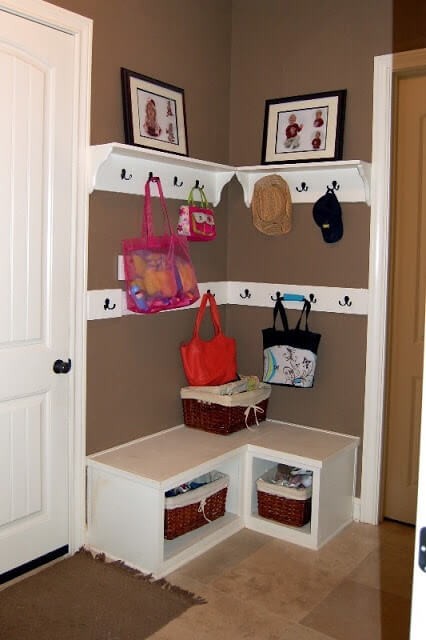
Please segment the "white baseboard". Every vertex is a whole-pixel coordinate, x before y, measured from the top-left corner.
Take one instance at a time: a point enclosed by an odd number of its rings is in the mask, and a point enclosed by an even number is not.
[[[360,522],[361,510],[361,502],[360,498],[354,497],[353,500],[353,520],[357,522]]]

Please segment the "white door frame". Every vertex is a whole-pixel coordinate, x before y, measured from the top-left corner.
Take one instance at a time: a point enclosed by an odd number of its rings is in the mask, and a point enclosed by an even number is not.
[[[426,49],[377,56],[374,61],[373,137],[372,142],[371,209],[369,271],[369,292],[364,417],[360,519],[364,523],[378,524],[380,516],[381,481],[384,419],[387,316],[390,210],[391,144],[393,77],[395,73],[417,68],[426,67]]]
[[[75,46],[74,101],[74,128],[72,157],[73,173],[73,201],[72,205],[73,235],[71,251],[71,264],[75,265],[74,270],[71,274],[71,298],[70,307],[71,319],[70,354],[73,364],[73,373],[70,394],[69,423],[70,427],[69,442],[69,467],[70,471],[69,484],[69,551],[72,553],[85,543],[85,459],[86,373],[86,342],[87,322],[86,301],[87,279],[88,211],[87,163],[90,140],[90,90],[91,86],[92,20],[40,0],[0,0],[0,9],[21,16],[67,33],[74,37]]]

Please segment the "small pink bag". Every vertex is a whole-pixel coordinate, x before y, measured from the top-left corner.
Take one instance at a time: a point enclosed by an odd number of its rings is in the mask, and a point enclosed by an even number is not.
[[[208,241],[213,240],[216,236],[216,228],[213,210],[209,206],[203,188],[195,185],[191,190],[188,197],[188,204],[180,207],[177,231],[178,235],[185,236],[190,241]],[[195,204],[193,193],[196,188],[200,194],[200,204]]]
[[[186,239],[173,233],[170,223],[159,177],[150,177],[145,185],[145,191],[144,210],[140,237],[122,240],[122,245],[126,283],[127,309],[136,313],[153,313],[164,310],[189,306],[200,297],[196,277],[189,253]],[[150,187],[151,183],[157,184],[165,226],[165,232],[159,236],[154,235],[153,228]]]

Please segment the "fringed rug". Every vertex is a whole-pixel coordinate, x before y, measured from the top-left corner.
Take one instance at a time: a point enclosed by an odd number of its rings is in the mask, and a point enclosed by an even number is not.
[[[193,605],[204,603],[202,599],[171,585],[165,580],[154,580],[118,562],[106,562],[103,556],[93,557],[89,552],[82,550],[73,556],[59,562],[0,591],[0,639],[8,640],[144,640]]]

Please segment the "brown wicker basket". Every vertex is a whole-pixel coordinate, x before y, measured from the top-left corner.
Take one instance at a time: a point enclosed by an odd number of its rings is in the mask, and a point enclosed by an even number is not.
[[[226,501],[229,479],[227,475],[217,472],[213,472],[217,479],[197,489],[178,496],[165,499],[164,522],[164,538],[170,540],[203,526],[225,514],[226,506]]]
[[[229,407],[194,399],[182,399],[183,406],[184,422],[186,426],[221,435],[227,435],[256,424],[256,419],[254,411],[250,411],[247,418],[247,424],[245,421],[245,412],[246,408],[239,406]],[[257,415],[257,421],[260,422],[266,420],[266,415],[268,403],[268,399],[259,402],[256,406],[262,409],[263,413]]]
[[[261,388],[251,391],[239,393],[231,396],[213,394],[193,389],[189,387],[181,389],[181,394],[183,409],[184,422],[186,426],[206,431],[214,434],[227,435],[262,422],[266,419],[268,402],[271,391],[270,385],[262,384]]]
[[[298,527],[301,527],[310,522],[311,514],[311,486],[307,489],[303,488],[299,489],[270,484],[271,472],[266,473],[257,482],[258,514],[262,517],[276,521],[282,524]]]

